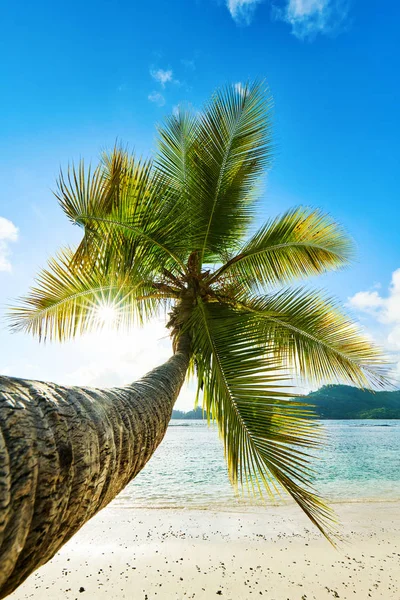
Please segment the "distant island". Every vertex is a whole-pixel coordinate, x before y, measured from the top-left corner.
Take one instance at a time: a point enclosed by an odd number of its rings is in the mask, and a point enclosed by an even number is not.
[[[351,386],[339,385],[332,385],[330,386],[324,386],[317,391],[309,393],[304,399],[305,402],[312,404],[317,415],[321,419],[332,419],[336,420],[345,419],[400,419],[400,390],[388,392],[383,391],[377,392],[367,391],[363,391]],[[187,412],[183,412],[175,409],[172,414],[172,419],[203,419],[203,413],[202,408],[198,407],[197,409]]]

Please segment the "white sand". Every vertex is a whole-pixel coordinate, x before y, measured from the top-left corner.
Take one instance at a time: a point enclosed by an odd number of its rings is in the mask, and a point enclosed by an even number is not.
[[[315,531],[296,507],[286,506],[236,512],[215,511],[126,509],[110,507],[102,511],[71,540],[54,559],[30,577],[9,599],[16,600],[31,598],[57,600],[121,599],[142,600],[195,598],[208,600],[219,597],[231,600],[245,600],[262,596],[269,600],[377,599],[400,600],[400,502],[339,504],[335,507],[341,519],[345,544],[336,551]]]

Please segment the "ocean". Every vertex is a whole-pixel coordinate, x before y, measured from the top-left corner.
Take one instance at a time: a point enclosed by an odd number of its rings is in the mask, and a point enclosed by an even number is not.
[[[205,421],[172,420],[165,438],[145,468],[123,491],[115,501],[118,505],[151,508],[163,508],[234,509],[240,506],[258,506],[263,502],[245,493],[237,497],[228,479],[223,452],[223,447],[215,426],[208,427]],[[400,500],[400,420],[343,420],[337,421],[323,421],[327,439],[325,447],[317,452],[315,487],[329,502],[383,501]],[[285,502],[285,496],[279,501]]]

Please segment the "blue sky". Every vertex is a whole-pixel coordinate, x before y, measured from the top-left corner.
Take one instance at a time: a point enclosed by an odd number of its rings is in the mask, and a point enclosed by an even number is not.
[[[180,102],[190,102],[197,110],[216,86],[262,77],[267,80],[274,98],[276,156],[263,198],[260,220],[298,204],[318,206],[334,215],[357,240],[358,261],[348,270],[324,278],[318,283],[340,298],[365,325],[370,333],[393,353],[400,351],[400,312],[399,159],[400,50],[397,37],[400,8],[397,2],[378,3],[365,0],[187,0],[135,2],[126,0],[17,3],[4,0],[0,28],[1,76],[0,113],[0,310],[4,314],[7,302],[26,291],[35,273],[59,246],[76,242],[80,233],[67,222],[51,193],[59,167],[81,157],[95,161],[100,151],[120,139],[144,155],[152,152],[156,124]],[[161,326],[154,325],[151,332],[137,332],[134,345],[129,337],[122,358],[110,341],[101,353],[99,340],[44,347],[22,335],[10,335],[4,326],[0,332],[0,372],[18,376],[53,379],[70,383],[109,384],[127,382],[170,352],[167,339],[157,344],[158,353],[153,351],[154,340],[163,335]]]

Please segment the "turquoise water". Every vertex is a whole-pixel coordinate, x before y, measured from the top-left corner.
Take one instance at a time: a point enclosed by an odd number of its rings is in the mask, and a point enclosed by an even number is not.
[[[245,504],[255,505],[260,502],[248,496],[236,497],[228,479],[223,454],[223,448],[215,427],[210,428],[202,421],[175,420],[171,422],[164,440],[150,461],[139,475],[120,495],[116,501],[121,505],[153,507],[217,508],[223,506],[229,509]],[[316,463],[317,470],[316,489],[332,502],[355,501],[400,500],[400,421],[368,420],[356,421],[324,421],[329,444],[319,455],[320,459]]]

